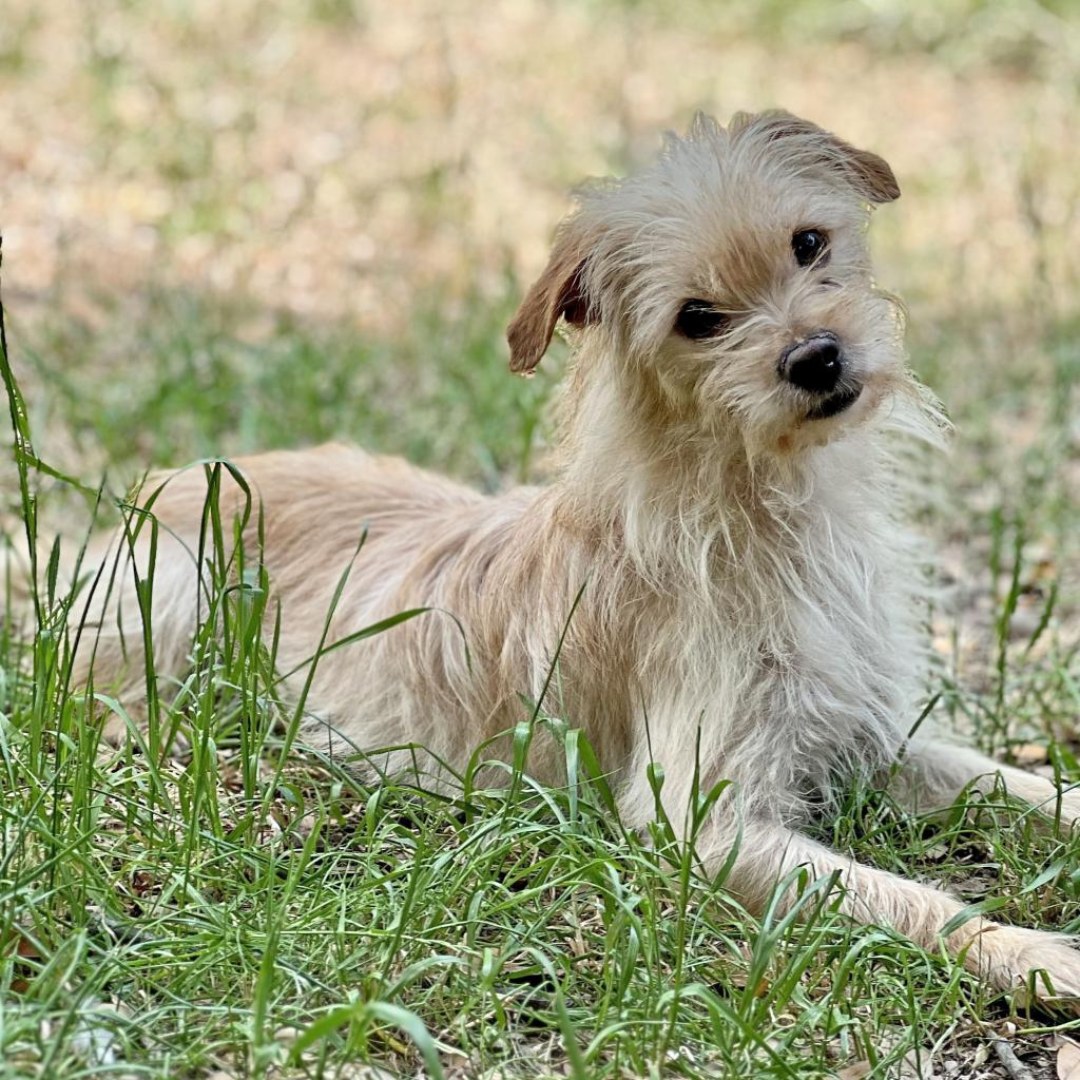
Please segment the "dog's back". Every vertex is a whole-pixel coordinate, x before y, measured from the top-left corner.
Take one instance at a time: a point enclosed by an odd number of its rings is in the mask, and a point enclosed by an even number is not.
[[[95,552],[82,568],[88,596],[76,609],[79,638],[74,681],[114,695],[138,723],[146,693],[143,623],[135,582],[153,577],[148,614],[155,672],[162,685],[179,679],[191,664],[191,642],[215,590],[264,568],[273,596],[267,612],[268,630],[280,625],[275,662],[295,692],[306,684],[313,659],[315,668],[305,702],[308,737],[316,744],[349,753],[420,743],[437,758],[458,766],[483,741],[508,732],[526,715],[530,695],[559,694],[549,683],[558,642],[595,557],[587,537],[568,535],[567,545],[522,543],[557,528],[543,492],[524,487],[491,497],[398,459],[334,444],[308,450],[272,452],[153,476],[143,485],[138,504],[147,509]],[[590,728],[606,724],[605,743],[617,745],[616,701],[625,700],[625,686],[608,690],[601,670],[583,671],[593,653],[613,654],[594,615],[581,615],[563,659],[574,657],[575,686],[589,689]],[[424,612],[369,638],[338,648],[338,644],[385,620],[421,608]],[[555,779],[560,771],[540,739],[530,761],[534,771]],[[411,751],[380,758],[378,768],[412,767],[417,756]],[[124,721],[116,716],[106,722],[106,737],[122,738]],[[586,702],[559,696],[560,707],[583,715]]]

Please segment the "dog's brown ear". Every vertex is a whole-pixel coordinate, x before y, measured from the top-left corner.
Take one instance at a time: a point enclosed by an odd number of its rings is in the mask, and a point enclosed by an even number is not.
[[[547,349],[559,318],[563,317],[571,324],[582,325],[594,319],[582,285],[587,260],[583,246],[564,231],[558,236],[547,266],[539,278],[529,290],[508,328],[507,337],[510,347],[510,367],[513,372],[528,375],[534,371]]]
[[[859,181],[857,185],[865,196],[872,202],[879,204],[889,202],[899,198],[901,191],[891,167],[882,157],[872,152],[858,149],[832,135],[831,137],[838,149],[845,155],[848,164]]]
[[[742,114],[732,121],[732,131],[750,125],[763,130],[768,139],[778,139],[793,136],[816,140],[821,155],[825,163],[843,172],[850,183],[867,200],[879,204],[896,200],[901,194],[897,180],[891,168],[883,158],[869,151],[861,150],[814,124],[781,110],[750,116]]]

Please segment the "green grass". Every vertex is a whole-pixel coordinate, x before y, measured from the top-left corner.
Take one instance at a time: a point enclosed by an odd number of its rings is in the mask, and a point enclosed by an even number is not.
[[[870,1077],[896,1076],[900,1061],[966,1054],[1009,1010],[960,970],[887,931],[852,927],[836,913],[829,882],[805,882],[800,918],[743,913],[659,824],[650,839],[625,832],[581,734],[557,718],[538,717],[564,744],[570,784],[544,790],[522,775],[507,791],[478,790],[471,770],[453,797],[435,797],[400,779],[366,788],[343,766],[296,745],[296,710],[278,700],[272,650],[257,634],[267,582],[241,572],[242,589],[219,588],[196,650],[200,662],[176,695],[152,695],[151,730],[115,752],[99,745],[90,703],[68,685],[67,595],[49,559],[38,565],[40,619],[25,634],[0,637],[0,1044],[5,1076],[354,1077],[361,1062],[395,1075],[829,1077],[851,1062],[867,1062]],[[415,341],[359,344],[344,333],[283,322],[254,344],[235,333],[245,314],[189,299],[155,297],[146,319],[94,337],[60,323],[13,361],[54,386],[42,423],[61,424],[120,461],[166,462],[209,452],[350,434],[492,484],[527,469],[534,447],[543,443],[545,386],[506,376],[499,330],[506,311],[473,305],[457,323],[421,320]],[[1077,603],[1055,563],[1033,592],[1028,539],[1076,525],[1052,465],[1066,461],[1068,410],[1054,405],[1050,421],[1014,467],[1025,484],[1001,473],[1000,498],[970,531],[985,537],[985,657],[976,677],[943,661],[935,686],[950,711],[998,753],[1029,739],[1049,740],[1050,760],[1065,778],[1080,775],[1074,754],[1080,666],[1061,614]],[[948,884],[973,903],[1003,897],[1002,917],[1033,925],[1080,930],[1080,843],[1051,837],[1003,798],[972,798],[941,822],[908,817],[877,792],[857,791],[821,838],[876,865]],[[92,514],[63,484],[26,469],[21,518],[46,522],[56,501],[75,545]],[[120,385],[83,377],[69,358],[97,348],[99,371],[112,350],[136,348],[145,363]],[[1041,376],[1073,393],[1073,354],[1048,348]],[[1047,1018],[1019,1018],[1021,1031],[1042,1035]],[[961,483],[986,483],[983,465],[968,466]],[[189,747],[176,757],[165,752],[176,730]],[[1033,606],[1027,625],[1017,623],[1022,601]],[[994,390],[1008,410],[1009,382]]]
[[[50,553],[59,534],[69,561],[95,525],[117,521],[128,487],[150,467],[338,437],[406,456],[489,488],[543,474],[558,353],[529,382],[508,376],[502,330],[524,283],[500,268],[535,266],[568,184],[583,174],[648,157],[657,131],[703,106],[723,115],[756,104],[784,104],[886,154],[902,175],[903,201],[878,213],[872,236],[882,281],[909,302],[912,363],[945,401],[958,429],[952,456],[932,466],[920,522],[934,541],[942,598],[927,619],[937,658],[928,695],[985,749],[1080,780],[1080,268],[1074,240],[1080,184],[1069,137],[1080,94],[1074,0],[665,3],[631,0],[493,7],[483,35],[436,4],[407,3],[398,22],[352,0],[239,4],[232,22],[184,4],[147,12],[141,5],[19,5],[0,26],[0,74],[17,165],[4,222],[56,236],[54,273],[10,297],[6,400],[26,399],[0,469],[0,531],[38,538],[42,554],[29,607],[5,575],[0,640],[0,1077],[416,1077],[832,1077],[844,1070],[884,1080],[932,1067],[936,1076],[999,1077],[989,1039],[1003,1033],[1043,1077],[1052,1075],[1053,1036],[1078,1025],[1015,1011],[949,962],[881,929],[853,927],[836,913],[827,882],[805,882],[799,919],[747,916],[658,823],[649,838],[622,829],[589,748],[565,718],[538,717],[563,745],[571,784],[545,790],[521,775],[507,790],[478,789],[472,769],[448,797],[427,795],[403,778],[374,787],[296,743],[296,708],[278,699],[272,644],[255,633],[267,586],[256,571],[217,591],[185,683],[151,695],[151,726],[117,750],[99,744],[97,717],[115,703],[88,700],[70,686],[69,592]],[[1080,933],[1080,839],[1055,838],[1002,796],[971,796],[939,820],[911,817],[876,791],[855,790],[817,836],[858,859],[952,888],[973,905],[1001,899],[1001,919]],[[287,152],[323,130],[340,138],[342,158],[324,165]],[[302,262],[316,284],[296,304],[279,255]],[[369,237],[375,269],[343,255],[358,230]],[[307,193],[283,216],[277,203],[296,172]],[[236,269],[231,285],[197,291],[219,263]],[[151,255],[141,245],[144,209],[154,201]],[[38,220],[40,191],[69,215]],[[330,208],[316,197],[323,179],[345,192]]]

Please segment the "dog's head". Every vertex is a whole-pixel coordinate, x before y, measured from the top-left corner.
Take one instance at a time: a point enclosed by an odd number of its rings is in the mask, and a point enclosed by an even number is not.
[[[656,165],[628,179],[595,185],[581,194],[579,207],[560,227],[547,268],[529,292],[509,328],[512,370],[527,374],[539,363],[560,318],[580,330],[585,363],[611,362],[675,414],[692,417],[708,427],[733,426],[750,450],[786,452],[826,440],[868,415],[905,379],[897,307],[873,288],[865,231],[872,205],[897,199],[900,190],[887,162],[783,111],[736,116],[726,130],[710,118],[698,117],[685,138],[671,137]]]

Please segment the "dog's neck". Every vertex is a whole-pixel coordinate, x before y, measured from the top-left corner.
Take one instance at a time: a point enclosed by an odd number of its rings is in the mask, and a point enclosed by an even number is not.
[[[740,568],[745,579],[748,561],[786,576],[814,547],[809,534],[824,529],[877,534],[895,511],[894,483],[881,440],[856,427],[832,443],[787,454],[752,452],[728,417],[704,426],[697,411],[681,410],[641,387],[640,379],[621,370],[586,369],[591,358],[583,357],[572,375],[561,440],[560,469],[551,495],[567,507],[566,520],[589,523],[589,532],[604,544],[615,546],[644,578],[670,589],[673,573],[708,593],[730,578],[732,568]]]

